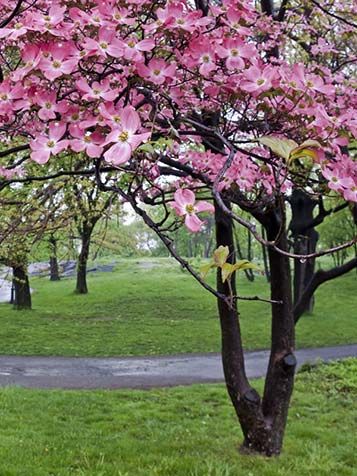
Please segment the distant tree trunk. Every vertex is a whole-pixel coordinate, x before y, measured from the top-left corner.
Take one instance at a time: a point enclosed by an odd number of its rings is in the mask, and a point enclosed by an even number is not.
[[[309,254],[315,252],[319,235],[313,226],[308,225],[313,222],[313,212],[318,203],[317,201],[312,199],[308,194],[298,189],[294,189],[290,200],[292,212],[292,218],[290,224],[290,228],[293,240],[293,248],[295,254]],[[315,270],[315,258],[307,260],[299,259],[294,259],[294,303],[296,304],[300,299],[306,287],[313,277]],[[306,304],[306,308],[304,311],[313,311],[314,299],[312,295],[311,298]]]
[[[212,217],[207,217],[207,238],[205,241],[204,249],[204,253],[203,257],[205,258],[209,258],[211,256],[214,238],[213,233],[213,221]]]
[[[50,281],[56,281],[60,280],[59,270],[57,256],[57,241],[52,235],[49,240],[51,253],[50,258]]]
[[[194,237],[190,236],[188,242],[188,257],[191,258],[194,256],[193,245],[193,238]]]
[[[262,250],[264,269],[264,273],[266,277],[268,283],[270,283],[271,279],[270,274],[269,263],[268,261],[266,248],[263,244],[262,246]],[[264,227],[262,227],[262,236],[265,240],[266,238],[266,233]]]
[[[241,260],[246,259],[250,259],[248,256],[244,258],[243,253],[240,244],[238,233],[235,233],[235,241],[237,257]],[[245,273],[247,279],[252,282],[252,280],[253,282],[255,277],[254,274],[251,269],[244,269],[244,273]],[[250,233],[248,229],[248,236],[250,236]],[[248,255],[250,253],[248,249]]]
[[[14,303],[14,308],[19,310],[22,309],[31,309],[32,305],[31,299],[31,295],[28,276],[27,271],[25,265],[17,265],[12,267],[13,271],[13,285],[15,290]]]
[[[259,395],[255,389],[251,387],[246,376],[239,321],[239,315],[237,311],[236,300],[230,305],[222,299],[218,299],[218,306],[222,336],[222,360],[227,389],[244,434],[243,449],[271,456],[280,453],[285,429],[290,399],[293,388],[294,372],[296,361],[293,353],[294,349],[294,324],[292,311],[291,281],[289,259],[273,250],[269,250],[269,256],[272,273],[271,298],[282,303],[272,305],[272,346],[263,399]],[[230,251],[229,261],[234,262],[234,245],[231,219],[223,214],[216,205],[216,236],[217,246],[228,246]],[[277,238],[280,228],[280,222],[275,212],[271,212],[266,221],[269,241]],[[231,281],[231,290],[226,282],[222,282],[220,270],[217,272],[217,291],[229,298],[231,291],[236,295],[234,276]],[[287,240],[285,232],[279,239],[279,247],[287,250]]]
[[[80,253],[78,257],[77,272],[77,279],[75,292],[78,294],[88,294],[87,279],[87,263],[89,255],[90,243],[92,232],[94,228],[94,225],[88,223],[84,223],[83,226],[81,240],[81,249]]]

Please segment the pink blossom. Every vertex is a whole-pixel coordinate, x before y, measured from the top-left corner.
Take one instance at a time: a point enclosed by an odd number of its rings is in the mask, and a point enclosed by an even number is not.
[[[355,181],[352,177],[348,177],[347,180],[344,185],[345,188],[342,193],[345,200],[353,202],[357,202],[357,176],[355,176]]]
[[[244,59],[251,58],[255,53],[254,46],[250,45],[238,38],[231,38],[225,41],[224,41],[223,45],[219,45],[215,48],[220,58],[226,58],[226,64],[227,68],[232,69],[243,69],[245,65]]]
[[[322,169],[322,174],[328,181],[328,187],[332,190],[334,190],[340,192],[344,190],[344,187],[348,188],[350,184],[349,178],[344,176],[342,169],[337,168],[337,167],[332,170],[331,168],[327,167],[326,167]]]
[[[37,15],[33,15],[33,28],[39,31],[46,29],[50,31],[60,23],[64,20],[64,13],[67,7],[60,7],[59,5],[55,5],[50,8],[48,12],[43,14],[39,11]]]
[[[5,114],[11,114],[15,110],[20,109],[25,106],[25,102],[20,99],[24,97],[24,89],[21,84],[14,85],[7,79],[0,84],[0,115]]]
[[[65,74],[69,74],[73,72],[77,66],[78,62],[78,55],[74,56],[73,45],[70,43],[61,43],[49,45],[48,51],[41,59],[38,66],[48,80],[53,80]]]
[[[34,103],[40,106],[40,110],[38,111],[38,115],[40,119],[45,121],[56,118],[56,113],[58,109],[57,107],[56,100],[57,95],[55,91],[49,92],[41,91],[35,94]]]
[[[25,65],[25,66],[14,71],[13,75],[13,79],[16,81],[22,80],[23,77],[29,72],[36,69],[41,59],[41,52],[39,47],[35,45],[26,45],[21,52],[21,57]]]
[[[207,76],[216,68],[215,59],[216,55],[210,43],[203,43],[200,39],[191,43],[189,49],[192,60],[187,61],[187,65],[190,67],[199,67],[199,71],[203,76]]]
[[[197,11],[185,12],[182,4],[177,3],[175,4],[170,4],[163,10],[161,9],[159,18],[161,22],[165,23],[166,27],[168,25],[184,30],[188,32],[192,32],[199,26],[206,26],[212,23],[212,18],[208,17],[202,17],[201,12]]]
[[[107,137],[103,145],[113,144],[104,154],[105,160],[116,165],[121,165],[129,160],[133,152],[139,145],[141,143],[145,141],[149,138],[151,133],[146,133],[136,134],[136,131],[141,127],[140,119],[138,114],[132,106],[126,106],[120,114],[121,120],[118,127],[112,130],[112,131]]]
[[[242,76],[242,80],[240,85],[241,89],[247,92],[259,94],[260,93],[269,90],[272,86],[272,81],[275,79],[276,75],[275,71],[272,67],[268,66],[264,68],[260,68],[257,66],[251,66],[248,70],[244,71]]]
[[[103,27],[98,30],[98,40],[90,38],[86,38],[84,42],[83,41],[83,46],[88,55],[97,55],[107,57],[108,55],[115,58],[119,58],[123,53],[123,49],[120,41],[116,38],[115,34],[115,30]]]
[[[103,141],[103,137],[99,133],[95,132],[91,133],[83,131],[78,125],[74,124],[70,126],[70,131],[71,135],[75,139],[67,141],[71,149],[76,152],[81,152],[85,150],[88,156],[92,158],[100,157],[103,151],[103,147],[100,145]]]
[[[43,164],[47,162],[52,154],[55,155],[67,148],[68,144],[68,140],[61,140],[66,130],[66,124],[51,123],[49,127],[49,134],[47,135],[42,134],[38,136],[33,140],[31,140],[29,144],[32,151],[31,155],[31,159],[35,161],[40,164]]]
[[[14,24],[13,28],[4,28],[0,29],[0,39],[5,38],[11,40],[15,40],[22,36],[23,35],[25,35],[28,30],[27,27],[20,22],[18,22]]]
[[[173,79],[175,74],[176,66],[174,63],[170,64],[166,63],[163,59],[152,59],[146,67],[143,63],[139,63],[137,67],[138,73],[143,77],[151,81],[156,84],[163,84],[165,81]]]
[[[142,52],[147,52],[152,50],[155,46],[155,41],[151,39],[145,39],[138,42],[134,37],[125,41],[121,41],[121,45],[123,53],[124,59],[137,62],[141,62],[144,60]]]
[[[178,216],[185,216],[185,225],[189,231],[194,233],[199,231],[205,222],[201,221],[197,216],[196,213],[202,212],[206,211],[212,213],[214,212],[214,206],[206,201],[200,201],[195,204],[195,193],[188,189],[178,189],[174,194],[174,201],[169,202],[168,205],[173,208]]]
[[[90,87],[85,79],[81,79],[76,82],[76,85],[78,89],[86,94],[83,95],[83,99],[89,101],[95,99],[103,99],[107,101],[112,101],[116,98],[118,93],[118,89],[111,89],[110,82],[109,78],[107,78],[100,83],[95,80]]]

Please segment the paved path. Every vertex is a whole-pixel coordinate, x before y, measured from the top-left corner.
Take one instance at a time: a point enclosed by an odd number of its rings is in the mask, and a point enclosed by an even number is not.
[[[178,356],[127,358],[76,358],[0,356],[0,386],[13,385],[34,388],[93,389],[145,388],[165,386],[183,385],[223,381],[222,365],[219,354],[187,354]],[[299,350],[296,353],[299,366],[308,361],[312,363],[320,359],[327,361],[352,356],[357,356],[357,344],[353,345]],[[249,377],[260,377],[265,374],[268,358],[268,351],[246,352],[246,361],[247,373]]]

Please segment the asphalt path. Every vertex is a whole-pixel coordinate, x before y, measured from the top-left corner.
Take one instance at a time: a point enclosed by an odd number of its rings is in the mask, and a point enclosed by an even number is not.
[[[80,358],[0,356],[0,386],[12,385],[31,388],[54,389],[122,389],[126,388],[139,389],[192,384],[197,383],[223,382],[223,373],[220,354],[189,354],[170,356],[147,357],[109,358]],[[313,364],[321,360],[325,362],[346,357],[357,356],[357,344],[354,345],[308,349],[302,349],[295,352],[299,366],[306,362]],[[246,368],[248,377],[255,378],[264,376],[267,367],[269,352],[265,351],[246,352]]]

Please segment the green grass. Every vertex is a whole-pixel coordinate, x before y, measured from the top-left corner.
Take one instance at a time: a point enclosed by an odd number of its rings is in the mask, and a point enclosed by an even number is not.
[[[31,284],[34,289],[32,311],[16,311],[8,304],[0,304],[0,354],[84,356],[120,356],[166,354],[220,351],[220,335],[215,298],[203,289],[186,273],[169,259],[154,260],[157,266],[150,268],[140,268],[137,261],[123,261],[113,273],[88,274],[89,295],[77,295],[73,293],[75,283],[73,279],[65,279],[59,282],[49,282],[47,278],[33,278]],[[354,271],[349,274],[323,286],[317,291],[315,313],[303,317],[297,327],[297,347],[307,347],[334,345],[357,342],[357,295],[356,288],[357,278]],[[270,323],[270,305],[265,303],[240,301],[241,324],[245,349],[260,349],[269,347]],[[270,293],[264,277],[258,277],[253,284],[240,275],[238,285],[240,295],[259,295],[267,298]],[[208,278],[214,283],[214,272]]]
[[[280,458],[268,458],[243,455],[236,451],[243,438],[223,385],[202,385],[145,391],[45,391],[8,388],[0,390],[0,476],[286,476],[356,476],[356,441],[354,434],[356,420],[357,376],[357,359],[350,359],[319,368],[298,375],[287,427],[284,450]],[[262,381],[256,381],[256,387],[261,389]]]

